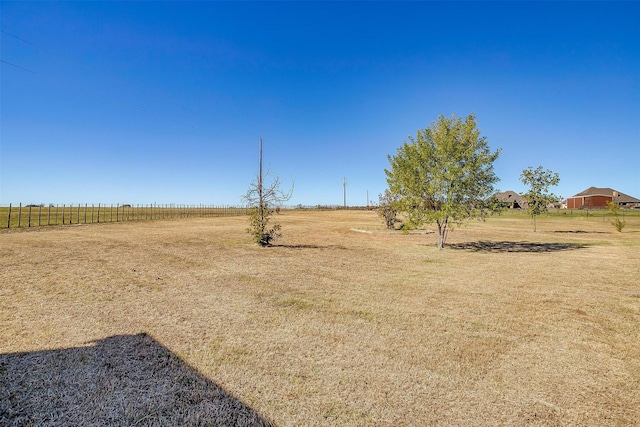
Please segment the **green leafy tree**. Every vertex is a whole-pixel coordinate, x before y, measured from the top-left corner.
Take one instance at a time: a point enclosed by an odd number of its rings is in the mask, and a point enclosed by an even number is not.
[[[548,169],[544,170],[542,166],[539,166],[535,169],[529,167],[521,172],[520,181],[529,186],[529,190],[522,196],[527,200],[528,206],[528,211],[532,216],[533,220],[534,232],[536,231],[536,217],[539,215],[548,211],[548,206],[558,201],[560,198],[554,194],[549,192],[549,187],[557,185],[560,181],[559,174]]]
[[[475,117],[472,113],[464,121],[453,113],[451,118],[441,116],[426,129],[417,131],[416,139],[409,136],[409,141],[397,149],[396,155],[388,157],[391,168],[385,171],[390,192],[398,197],[399,210],[406,214],[406,226],[414,228],[424,224],[436,223],[438,230],[438,248],[443,249],[450,228],[469,219],[484,219],[494,211],[494,206],[488,200],[490,195],[495,191],[494,186],[498,179],[493,170],[493,164],[501,151],[490,151],[486,137],[480,135]]]
[[[274,220],[273,215],[279,209],[279,205],[287,201],[291,198],[293,191],[293,187],[286,193],[280,189],[280,181],[277,176],[268,185],[264,185],[264,179],[262,165],[262,139],[260,139],[259,160],[259,172],[256,181],[252,182],[248,191],[243,197],[243,201],[250,207],[249,216],[249,226],[246,231],[252,235],[254,241],[262,246],[270,246],[273,240],[281,237],[281,225]]]
[[[622,231],[626,224],[626,221],[620,219],[621,209],[619,205],[613,201],[608,202],[606,207],[608,212],[614,215],[614,219],[611,222],[614,227],[618,232],[622,232]]]

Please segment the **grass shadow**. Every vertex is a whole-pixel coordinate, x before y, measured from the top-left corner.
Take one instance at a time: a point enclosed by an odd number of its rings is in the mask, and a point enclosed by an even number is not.
[[[171,426],[180,425],[272,426],[272,423],[218,385],[205,377],[147,334],[113,336],[92,343],[88,346],[53,350],[0,354],[0,425],[7,426],[37,425],[42,426],[87,425]]]
[[[318,245],[302,244],[293,245],[281,244],[274,244],[270,246],[275,248],[298,249],[348,249],[344,246],[340,245],[330,245],[322,246]]]
[[[479,241],[475,242],[469,242],[452,244],[448,244],[447,247],[456,250],[464,250],[478,252],[496,252],[500,253],[509,252],[534,253],[545,253],[572,250],[584,249],[588,245],[573,243],[542,243],[524,242],[502,241],[495,242],[491,241]]]
[[[568,231],[561,230],[557,230],[553,232],[555,233],[559,233],[576,234],[612,234],[609,232],[594,231],[574,230],[566,230]]]

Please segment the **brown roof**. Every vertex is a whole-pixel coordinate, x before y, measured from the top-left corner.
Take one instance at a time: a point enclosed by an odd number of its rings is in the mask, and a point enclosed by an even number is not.
[[[517,202],[520,207],[526,207],[528,203],[525,198],[513,191],[507,191],[501,192],[496,193],[492,196],[503,202],[512,203]]]
[[[621,203],[640,203],[640,200],[610,188],[605,188],[589,187],[589,188],[571,197],[596,196],[607,196],[612,197],[612,200]]]

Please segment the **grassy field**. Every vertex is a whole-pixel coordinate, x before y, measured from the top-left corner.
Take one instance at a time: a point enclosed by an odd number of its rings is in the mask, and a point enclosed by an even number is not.
[[[536,234],[528,217],[507,215],[456,229],[449,237],[449,247],[438,252],[432,227],[407,234],[386,230],[373,211],[300,212],[288,211],[279,216],[285,234],[275,247],[261,248],[249,242],[246,217],[204,218],[15,230],[0,233],[0,424],[70,425],[74,424],[161,425],[178,424],[312,426],[532,425],[637,426],[640,414],[640,217],[628,217],[625,231],[618,233],[606,219],[556,216],[539,218]]]

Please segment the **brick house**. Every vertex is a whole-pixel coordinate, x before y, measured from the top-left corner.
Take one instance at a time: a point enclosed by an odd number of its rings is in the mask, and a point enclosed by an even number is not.
[[[567,208],[571,209],[594,208],[605,208],[607,204],[612,201],[616,202],[620,207],[640,207],[640,199],[635,198],[610,188],[603,188],[591,187],[567,199]]]

